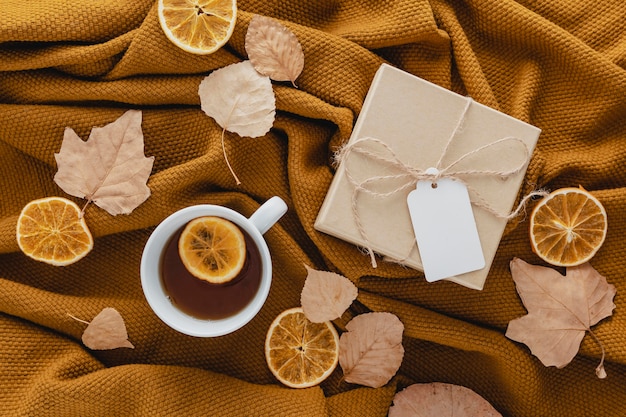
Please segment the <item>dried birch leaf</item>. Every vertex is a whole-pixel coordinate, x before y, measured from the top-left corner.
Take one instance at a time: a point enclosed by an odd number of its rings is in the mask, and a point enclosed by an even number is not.
[[[477,416],[484,417],[501,417],[502,415],[494,409],[492,405],[479,395],[468,388],[450,384],[435,382],[436,383],[414,384],[409,386],[394,396],[393,403],[389,410],[388,417],[473,417]]]
[[[147,185],[155,157],[146,158],[144,154],[144,142],[141,127],[142,115],[141,111],[129,110],[115,121],[103,127],[93,128],[87,141],[83,141],[70,127],[66,128],[60,151],[54,155],[59,169],[53,179],[67,194],[86,199],[88,203],[92,201],[112,215],[129,214],[150,196],[150,190]]]
[[[402,335],[404,327],[401,321],[394,314],[383,312],[374,312],[359,315],[353,318],[346,326],[346,331],[340,336],[339,351],[339,362],[344,374],[344,378],[346,382],[358,384],[374,388],[378,388],[386,384],[397,372],[401,364],[404,354],[404,349],[402,345]]]
[[[198,90],[201,103],[201,109],[218,123],[225,130],[236,133],[241,136],[254,138],[265,135],[272,127],[275,116],[275,98],[270,79],[258,73],[249,61],[242,61],[214,71],[201,82]]]
[[[82,340],[85,346],[93,350],[106,350],[120,348],[120,347],[135,348],[128,340],[127,332],[123,318],[117,310],[110,307],[105,308],[89,323],[70,315],[74,319],[84,323],[88,324],[82,336]]]
[[[245,49],[252,64],[259,73],[269,76],[274,81],[291,81],[295,88],[295,81],[302,71],[304,66],[304,56],[301,45],[294,33],[274,19],[267,17],[256,15],[252,18],[248,27],[245,39]]]
[[[356,298],[358,291],[356,286],[348,279],[338,274],[324,271],[318,271],[306,266],[308,273],[304,286],[301,293],[301,305],[305,315],[311,322],[320,323],[338,318],[344,313]]]
[[[509,323],[506,333],[507,338],[526,344],[545,366],[555,366],[560,369],[570,363],[577,353],[583,338],[588,330],[603,351],[600,363],[596,369],[596,373],[599,378],[605,377],[604,363],[605,351],[601,343],[590,328],[601,320],[612,315],[615,306],[613,299],[616,293],[615,287],[607,282],[605,277],[599,274],[589,263],[567,268],[565,277],[554,269],[529,264],[520,259],[516,258],[511,261],[510,268],[518,292],[524,305],[528,311],[527,315],[513,320]]]
[[[206,114],[214,119],[223,129],[221,139],[224,156],[228,166],[235,180],[240,183],[228,160],[224,145],[224,131],[236,133],[240,136],[253,138],[265,135],[273,125],[275,117],[275,97],[270,79],[258,73],[249,61],[243,61],[214,71],[201,82],[198,91],[201,103],[201,108]]]

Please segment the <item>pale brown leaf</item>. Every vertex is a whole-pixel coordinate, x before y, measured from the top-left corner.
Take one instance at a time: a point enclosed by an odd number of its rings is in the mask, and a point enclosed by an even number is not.
[[[108,307],[102,310],[88,325],[84,331],[82,336],[82,340],[85,346],[93,350],[106,350],[124,347],[131,348],[135,348],[128,340],[127,330],[123,319],[119,312],[114,308]],[[71,317],[79,321],[85,322],[72,316]]]
[[[70,127],[66,128],[60,151],[54,155],[59,168],[53,180],[68,194],[91,201],[112,215],[129,214],[150,196],[150,190],[147,185],[155,157],[146,158],[144,154],[144,142],[141,127],[142,115],[141,111],[129,110],[113,122],[103,127],[93,128],[87,141],[83,141]]]
[[[358,292],[357,288],[350,280],[336,273],[324,271],[318,271],[306,266],[308,273],[304,286],[301,293],[301,305],[305,315],[311,322],[320,323],[338,318],[344,313],[356,298]]]
[[[198,91],[201,103],[201,109],[212,118],[224,129],[244,137],[254,138],[265,135],[272,127],[275,116],[275,98],[271,82],[268,77],[258,73],[249,61],[242,61],[214,71],[201,82]]]
[[[492,405],[479,395],[468,388],[450,384],[435,382],[436,383],[414,384],[409,386],[394,396],[393,403],[389,410],[388,417],[501,417],[502,415],[494,409]]]
[[[224,142],[224,132],[229,131],[237,134],[242,137],[249,137],[253,138],[265,135],[273,125],[276,111],[275,102],[275,97],[269,77],[259,74],[248,60],[215,70],[201,81],[198,91],[201,103],[201,108],[206,114],[214,119],[222,128],[221,142],[223,154],[227,165],[237,184],[241,183],[228,159]]]
[[[507,338],[526,344],[545,366],[555,366],[560,369],[570,363],[577,353],[585,333],[589,331],[602,348],[602,359],[595,373],[601,378],[606,375],[603,365],[604,359],[604,348],[590,328],[604,318],[611,316],[615,306],[613,299],[617,290],[587,262],[579,266],[567,268],[565,277],[554,269],[541,266],[531,265],[516,257],[510,264],[513,280],[524,305],[528,311],[527,315],[513,320],[509,323],[506,333]]]
[[[375,312],[357,315],[346,326],[346,331],[340,336],[339,353],[339,361],[346,382],[363,385],[374,388],[378,388],[386,384],[397,372],[403,359],[404,351],[402,344],[402,336],[404,329],[402,322],[393,314],[384,312]]]
[[[264,16],[254,15],[248,27],[245,39],[245,48],[249,59],[258,72],[276,81],[291,81],[295,87],[295,81],[302,72],[304,65],[304,56],[301,45],[294,33],[276,20]]]

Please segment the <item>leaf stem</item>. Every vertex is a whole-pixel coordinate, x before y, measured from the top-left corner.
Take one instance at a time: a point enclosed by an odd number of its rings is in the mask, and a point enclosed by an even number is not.
[[[595,333],[590,329],[588,329],[589,332],[601,349],[602,355],[601,354],[601,359],[599,364],[596,368],[596,373],[598,377],[602,379],[606,377],[606,372],[604,369],[605,351],[604,347],[602,343]]]
[[[78,217],[82,219],[84,217],[87,206],[93,201],[91,198],[88,198],[86,203],[83,206]]]
[[[225,161],[231,173],[235,180],[237,185],[240,185],[241,183],[234,171],[228,159],[227,154],[225,148],[224,137],[225,139],[225,132],[226,128],[222,128],[221,139],[221,144]]]
[[[88,325],[91,323],[84,320],[78,318],[69,313],[66,313],[68,316],[77,321]]]

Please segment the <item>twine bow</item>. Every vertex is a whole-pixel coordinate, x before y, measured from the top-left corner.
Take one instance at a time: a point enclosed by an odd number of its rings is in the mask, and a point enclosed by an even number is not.
[[[368,137],[360,138],[344,146],[336,155],[336,161],[344,164],[344,172],[348,181],[353,187],[351,202],[351,207],[355,222],[364,244],[364,249],[369,254],[373,268],[377,266],[374,253],[370,246],[366,230],[359,215],[358,200],[360,194],[365,193],[378,198],[385,198],[415,187],[418,181],[429,180],[435,185],[440,178],[449,178],[462,183],[467,187],[472,205],[480,208],[499,218],[508,219],[516,217],[524,208],[529,199],[539,196],[547,196],[547,192],[540,190],[531,192],[522,199],[516,209],[510,213],[504,214],[497,211],[472,187],[463,179],[467,177],[484,176],[498,177],[504,180],[521,172],[526,166],[530,158],[530,150],[524,141],[515,137],[505,137],[477,148],[460,156],[450,164],[443,166],[443,162],[453,140],[464,123],[467,112],[474,100],[468,98],[462,114],[440,157],[435,166],[424,169],[413,167],[401,161],[391,147],[384,142],[376,138]],[[476,169],[464,170],[456,170],[455,167],[464,160],[489,148],[494,147],[506,142],[517,143],[521,144],[524,152],[524,159],[515,167],[508,170],[480,170]],[[397,174],[377,175],[361,180],[356,179],[350,170],[348,160],[354,153],[377,162],[396,171]],[[387,191],[382,192],[374,189],[376,185],[388,181],[403,181],[402,185]],[[372,143],[379,145],[384,152],[378,152],[362,145]]]

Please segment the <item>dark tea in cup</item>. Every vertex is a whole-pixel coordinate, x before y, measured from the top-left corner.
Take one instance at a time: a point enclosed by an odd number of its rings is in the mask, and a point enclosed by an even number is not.
[[[142,288],[148,304],[160,319],[173,329],[188,335],[200,337],[217,337],[234,332],[252,320],[263,306],[269,294],[272,280],[272,261],[268,246],[263,236],[287,211],[287,204],[278,197],[272,197],[264,203],[248,218],[234,210],[223,206],[205,204],[186,207],[171,214],[158,225],[147,240],[142,256],[140,271]],[[239,255],[232,257],[238,262],[227,262],[231,267],[228,274],[208,260],[200,265],[188,254],[196,249],[193,244],[181,253],[177,248],[180,237],[198,219],[208,217],[224,219],[237,228],[237,232],[231,231],[238,236],[235,252]],[[209,233],[199,232],[200,240],[208,238]],[[211,275],[213,268],[219,271],[217,275]],[[211,279],[203,282],[208,275]]]
[[[248,233],[240,229],[243,235],[245,244],[245,259],[241,269],[234,278],[224,283],[215,283],[196,277],[187,269],[179,253],[179,241],[184,228],[180,228],[168,243],[163,253],[161,261],[161,278],[166,292],[173,303],[184,312],[199,319],[220,319],[228,317],[242,310],[254,297],[260,286],[262,273],[262,259],[258,248]]]

